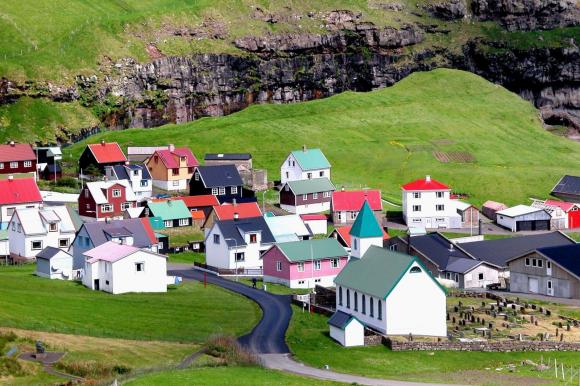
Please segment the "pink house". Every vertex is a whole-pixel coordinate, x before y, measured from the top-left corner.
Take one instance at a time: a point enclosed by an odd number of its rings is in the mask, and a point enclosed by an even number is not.
[[[345,249],[333,238],[315,239],[283,243],[276,244],[266,251],[262,257],[263,265],[264,282],[283,284],[291,288],[312,288],[316,285],[327,287],[333,286],[333,280],[346,264],[348,259]]]

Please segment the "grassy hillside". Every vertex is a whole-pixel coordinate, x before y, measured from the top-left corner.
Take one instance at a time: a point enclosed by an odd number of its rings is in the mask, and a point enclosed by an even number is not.
[[[400,200],[400,184],[428,174],[451,185],[457,191],[470,194],[472,203],[480,204],[489,198],[511,204],[523,202],[530,196],[546,196],[558,177],[577,168],[580,161],[580,145],[550,134],[542,128],[536,108],[516,95],[473,74],[454,70],[441,69],[430,72],[413,74],[392,87],[368,93],[347,93],[322,100],[290,105],[256,105],[236,114],[219,118],[208,118],[182,125],[170,125],[153,129],[134,129],[118,132],[108,132],[89,138],[92,143],[103,139],[127,145],[159,145],[168,143],[189,146],[200,159],[207,152],[252,152],[256,166],[268,169],[270,179],[279,179],[279,166],[289,151],[304,145],[322,148],[333,166],[333,182],[350,188],[365,186],[382,188],[387,197],[395,201]],[[86,143],[80,143],[67,149],[66,155],[69,160],[80,155]],[[439,162],[433,152],[456,159],[470,162]]]

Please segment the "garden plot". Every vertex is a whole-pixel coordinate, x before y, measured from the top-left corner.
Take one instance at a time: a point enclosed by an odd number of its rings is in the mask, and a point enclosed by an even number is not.
[[[435,158],[439,161],[443,163],[451,163],[449,162],[458,163],[471,163],[476,161],[475,157],[469,152],[457,151],[444,152],[442,151],[434,151],[433,154]]]

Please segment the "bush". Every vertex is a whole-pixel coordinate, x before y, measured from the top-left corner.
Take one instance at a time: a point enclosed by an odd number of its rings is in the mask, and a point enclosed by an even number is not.
[[[0,377],[9,376],[13,376],[15,377],[27,375],[27,372],[23,369],[21,365],[16,359],[12,358],[0,357]]]
[[[218,335],[209,339],[206,345],[207,354],[209,355],[223,360],[225,365],[234,365],[238,366],[255,365],[259,363],[257,356],[245,350],[237,341],[234,337],[222,335]]]
[[[13,332],[12,331],[7,333],[1,333],[0,331],[0,357],[6,351],[5,346],[6,348],[7,343],[15,341],[17,339],[17,335]]]
[[[66,373],[85,378],[91,378],[95,379],[108,377],[113,375],[117,375],[129,373],[132,369],[124,365],[114,364],[106,364],[101,362],[90,360],[85,361],[78,361],[67,363],[58,363],[54,366]]]

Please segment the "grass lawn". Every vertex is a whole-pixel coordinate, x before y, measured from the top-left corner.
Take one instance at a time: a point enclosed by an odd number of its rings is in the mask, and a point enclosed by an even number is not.
[[[268,386],[271,385],[290,386],[313,385],[344,385],[341,383],[337,383],[311,379],[272,370],[265,369],[258,367],[216,367],[212,368],[200,368],[184,370],[175,370],[145,375],[129,381],[125,385],[137,386],[144,385],[166,386],[183,385],[245,385],[249,386],[260,385]]]
[[[169,240],[170,246],[180,246],[187,245],[190,241],[201,240],[205,239],[203,233],[199,227],[195,226],[186,227],[166,228],[157,232],[164,234],[169,235]]]
[[[578,242],[580,242],[580,232],[574,233],[574,232],[572,233],[567,233],[568,236],[573,239],[577,241]]]
[[[290,294],[306,294],[311,291],[307,289],[292,289],[286,286],[280,284],[270,283],[266,283],[266,288],[268,292],[275,294],[285,295]],[[253,285],[251,278],[239,278],[238,281],[249,286]],[[263,289],[263,283],[262,279],[258,279],[257,284],[257,289]],[[229,279],[236,281],[235,277]]]
[[[184,253],[169,254],[168,257],[170,263],[189,263],[193,264],[195,262],[201,263],[205,263],[205,254],[196,252],[182,252]]]
[[[44,279],[33,276],[34,265],[18,267],[0,267],[0,326],[78,335],[145,340],[184,341],[198,343],[203,342],[210,334],[223,333],[239,335],[250,330],[259,320],[261,316],[258,306],[245,298],[211,285],[206,288],[198,282],[187,282],[162,294],[133,294],[113,295],[102,292],[90,290],[78,283]]]
[[[287,336],[287,341],[291,350],[299,360],[318,368],[328,364],[333,371],[353,373],[372,377],[402,379],[410,381],[419,381],[484,384],[531,384],[532,378],[545,377],[549,378],[552,374],[541,373],[518,367],[514,373],[503,371],[495,371],[496,368],[504,368],[508,364],[519,364],[522,360],[529,359],[539,362],[543,356],[544,361],[556,359],[568,366],[577,366],[580,355],[576,353],[565,352],[533,353],[529,352],[495,353],[471,352],[393,352],[383,346],[358,347],[344,348],[330,338],[328,332],[327,317],[316,314],[301,313],[299,307],[293,306],[293,315]]]
[[[338,186],[354,187],[367,186],[383,189],[383,197],[400,201],[400,184],[429,175],[450,185],[455,191],[469,194],[471,204],[480,205],[486,200],[491,199],[511,204],[527,203],[529,197],[546,197],[560,175],[568,173],[580,163],[580,144],[553,135],[543,129],[536,110],[531,104],[505,89],[471,73],[446,69],[413,74],[391,87],[367,93],[348,92],[326,99],[288,105],[254,105],[238,113],[218,118],[205,118],[189,123],[150,129],[135,129],[102,133],[89,139],[93,144],[102,140],[117,141],[124,147],[128,145],[155,145],[167,143],[190,147],[196,155],[211,152],[252,152],[256,168],[267,168],[271,180],[278,177],[280,163],[289,152],[305,144],[310,147],[320,147],[333,165],[333,182]],[[441,163],[434,156],[435,151],[469,153],[475,161],[466,163]],[[64,150],[66,160],[77,159],[88,142],[81,142]],[[542,143],[542,151],[538,152],[538,143]]]

